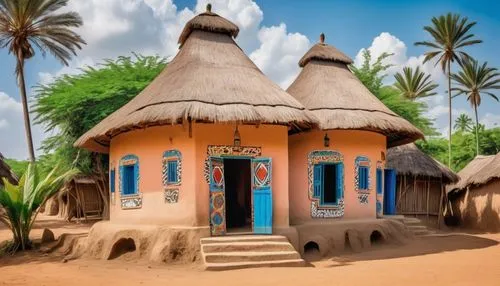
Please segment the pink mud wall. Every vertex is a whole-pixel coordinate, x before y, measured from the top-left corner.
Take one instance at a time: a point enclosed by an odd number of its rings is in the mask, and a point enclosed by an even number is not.
[[[346,130],[332,130],[328,131],[315,131],[304,133],[296,134],[289,137],[289,161],[290,165],[289,169],[290,223],[295,225],[315,220],[323,220],[342,219],[340,218],[326,218],[324,219],[311,217],[311,203],[308,193],[308,156],[310,152],[318,150],[328,150],[340,152],[343,156],[344,160],[344,214],[343,218],[349,219],[354,218],[376,218],[376,167],[377,161],[381,161],[381,152],[386,152],[386,137],[380,134],[368,131]],[[355,160],[357,156],[364,156],[370,158],[370,191],[368,204],[360,204],[355,189]],[[324,147],[324,138],[326,132],[330,139],[330,147]]]
[[[188,127],[179,125],[154,127],[120,134],[112,139],[110,150],[110,168],[114,165],[116,172],[115,203],[110,205],[111,213],[111,220],[117,222],[153,224],[162,224],[180,226],[208,226],[209,218],[209,187],[205,179],[204,169],[208,145],[233,145],[234,125],[228,124],[192,124],[192,138],[189,138]],[[289,227],[288,166],[288,130],[287,126],[261,125],[257,126],[239,126],[242,146],[262,147],[262,157],[272,158],[273,227]],[[142,207],[138,209],[121,209],[120,198],[119,163],[120,159],[129,154],[136,155],[139,159],[139,190],[143,198]],[[170,204],[164,201],[164,188],[162,182],[162,160],[163,152],[172,149],[182,152],[182,180],[179,189],[179,198],[178,203]]]
[[[289,227],[289,207],[288,184],[288,127],[284,126],[271,125],[249,126],[239,126],[239,130],[241,137],[241,146],[262,147],[262,153],[261,157],[267,157],[272,159],[272,182],[273,216],[273,227],[277,228],[284,227]],[[200,225],[208,225],[209,217],[209,187],[205,180],[204,171],[205,160],[207,157],[207,149],[208,145],[233,145],[234,125],[226,124],[195,124],[193,128],[193,133],[196,139],[196,165],[195,163],[196,179],[195,181],[197,197],[197,223]]]
[[[120,134],[112,139],[110,149],[110,168],[114,165],[116,172],[115,202],[110,207],[110,220],[116,222],[193,226],[197,224],[195,204],[195,174],[192,170],[195,153],[194,140],[188,136],[188,131],[186,126],[177,125],[173,126],[164,126],[152,127]],[[143,195],[142,207],[137,209],[122,209],[120,203],[119,159],[129,154],[137,155],[139,162],[139,192]],[[172,204],[166,203],[164,199],[164,189],[162,181],[162,160],[164,151],[173,149],[180,151],[182,155],[182,181],[179,187],[179,196],[178,203]]]

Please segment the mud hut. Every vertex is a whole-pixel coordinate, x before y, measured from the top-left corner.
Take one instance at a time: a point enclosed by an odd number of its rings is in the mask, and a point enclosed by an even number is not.
[[[453,171],[436,160],[424,153],[414,143],[408,144],[388,149],[387,156],[387,167],[396,170],[397,175],[396,184],[396,214],[408,216],[413,216],[422,219],[433,226],[437,226],[441,220],[446,192],[445,188],[447,184],[456,183],[459,178]]]
[[[10,183],[16,185],[17,185],[18,181],[18,179],[16,175],[7,164],[4,160],[5,159],[1,153],[0,154],[0,186],[3,186],[3,179],[5,179]]]
[[[323,33],[319,43],[315,44],[302,58],[298,65],[303,69],[287,91],[319,119],[319,130],[292,135],[289,139],[289,155],[290,165],[294,166],[290,174],[291,221],[295,223],[302,223],[317,219],[348,218],[375,218],[377,213],[381,216],[383,207],[383,183],[386,148],[401,145],[423,137],[422,133],[417,128],[390,110],[365,87],[348,68],[352,61],[349,57],[334,47],[325,43]],[[325,191],[332,188],[335,192]]]
[[[449,213],[454,219],[451,223],[458,224],[464,227],[485,231],[500,232],[500,152],[495,156],[478,156],[459,172],[460,180],[455,184],[449,185],[447,188],[450,205]]]
[[[264,75],[235,42],[239,29],[235,24],[213,12],[207,6],[207,11],[196,16],[187,23],[179,38],[180,49],[177,55],[152,83],[130,102],[112,114],[78,139],[75,145],[92,151],[110,153],[110,169],[111,223],[129,224],[131,228],[144,223],[180,227],[184,232],[206,230],[206,234],[216,236],[232,233],[285,233],[289,231],[288,178],[288,132],[308,129],[316,124],[316,120],[301,104]]]

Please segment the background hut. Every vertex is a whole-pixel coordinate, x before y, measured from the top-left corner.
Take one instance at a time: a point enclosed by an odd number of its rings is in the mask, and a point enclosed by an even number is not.
[[[459,224],[464,227],[477,229],[479,230],[496,232],[500,231],[500,152],[495,156],[478,156],[458,173],[461,178],[459,182],[448,187],[448,196],[450,203],[450,209],[449,214],[454,219],[449,221],[450,224]]]
[[[99,189],[99,187],[95,180],[91,177],[85,176],[77,176],[69,181],[61,190],[57,196],[58,213],[60,217],[71,221],[73,218],[89,220],[90,219],[102,219],[105,212],[105,204],[103,199],[108,199],[107,192],[103,192],[104,198]]]
[[[10,182],[12,184],[16,185],[18,182],[18,178],[4,160],[4,158],[2,154],[0,152],[0,186],[3,186],[3,181],[2,179],[4,178]]]
[[[443,199],[445,196],[445,187],[447,184],[457,182],[459,178],[454,172],[436,160],[421,151],[415,144],[412,143],[388,149],[387,157],[388,168],[395,169],[397,173],[396,198],[396,211],[398,215],[412,216],[425,219],[427,223],[438,226],[440,220],[442,215]]]

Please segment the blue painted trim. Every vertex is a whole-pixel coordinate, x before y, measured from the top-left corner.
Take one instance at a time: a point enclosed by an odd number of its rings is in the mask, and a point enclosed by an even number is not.
[[[120,183],[120,192],[122,197],[131,196],[135,196],[140,193],[139,190],[139,181],[140,177],[139,170],[139,159],[136,155],[130,154],[121,158],[120,163],[119,175]],[[123,175],[125,170],[125,166],[129,166],[132,165],[134,169],[134,176],[133,181],[134,187],[133,193],[129,194],[125,194],[124,186],[125,184],[125,179],[126,179]],[[125,161],[129,161],[130,160],[135,160],[135,163],[131,164],[128,164],[124,165]]]

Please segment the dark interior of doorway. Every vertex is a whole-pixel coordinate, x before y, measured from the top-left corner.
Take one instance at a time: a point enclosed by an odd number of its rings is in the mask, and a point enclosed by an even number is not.
[[[252,227],[251,218],[252,214],[251,199],[251,160],[247,159],[224,159],[224,166],[225,174],[224,178],[225,182],[226,212],[226,225],[228,233],[243,233],[252,231]]]

